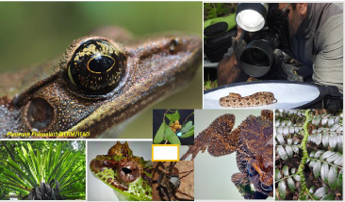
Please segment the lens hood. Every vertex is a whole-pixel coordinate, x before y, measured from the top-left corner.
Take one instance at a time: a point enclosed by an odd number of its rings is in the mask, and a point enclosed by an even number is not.
[[[247,74],[253,77],[260,77],[266,74],[270,69],[273,62],[274,57],[273,53],[274,49],[272,47],[269,42],[260,39],[258,40],[254,40],[249,43],[246,47],[242,53],[240,57],[240,65],[242,70]]]

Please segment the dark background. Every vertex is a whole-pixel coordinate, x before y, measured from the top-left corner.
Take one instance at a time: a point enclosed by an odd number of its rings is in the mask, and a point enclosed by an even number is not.
[[[163,121],[164,113],[166,112],[166,108],[165,110],[153,110],[153,137],[154,139],[155,135],[157,132]],[[184,126],[181,124],[183,124],[188,115],[190,115],[195,110],[178,110],[178,111],[180,115],[180,119],[179,121],[181,126]],[[194,143],[194,135],[188,138],[179,138],[181,142],[181,145],[193,145]],[[187,121],[192,121],[193,123],[193,125],[195,125],[194,120],[194,114],[192,114],[186,121],[185,123],[189,122]],[[165,121],[168,126],[170,121],[170,120],[165,117]],[[175,109],[170,109],[171,111],[175,111]],[[171,112],[167,112],[171,114],[173,113]]]

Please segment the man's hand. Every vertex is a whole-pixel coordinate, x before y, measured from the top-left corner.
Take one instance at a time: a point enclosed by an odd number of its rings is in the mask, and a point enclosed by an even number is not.
[[[231,56],[227,56],[225,57],[219,62],[217,70],[218,74],[217,79],[218,86],[229,84],[231,83],[242,82],[247,80],[249,76],[243,72],[239,66],[239,58],[241,54],[246,46],[246,43],[241,38],[242,33],[242,29],[238,27],[237,32],[237,36],[232,38],[232,43],[233,43],[232,47],[234,52]]]
[[[242,33],[243,35],[243,30],[239,27],[237,25],[237,34],[236,38],[234,37],[232,37],[232,45],[237,61],[240,61],[240,57],[245,48],[247,44],[246,43],[243,39]]]

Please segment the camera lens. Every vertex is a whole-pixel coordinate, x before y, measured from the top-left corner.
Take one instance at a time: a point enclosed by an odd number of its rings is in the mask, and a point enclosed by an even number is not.
[[[246,51],[246,58],[245,60],[248,64],[262,66],[268,66],[269,64],[269,59],[267,54],[263,51],[259,49],[255,48],[251,48]]]

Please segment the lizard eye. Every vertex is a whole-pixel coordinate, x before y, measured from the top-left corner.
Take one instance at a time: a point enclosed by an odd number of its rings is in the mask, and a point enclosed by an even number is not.
[[[120,80],[123,75],[125,67],[125,55],[114,44],[107,40],[102,38],[91,38],[79,44],[68,63],[68,76],[72,84],[73,84],[79,89],[86,92],[86,94],[104,94],[114,89],[118,84]]]

